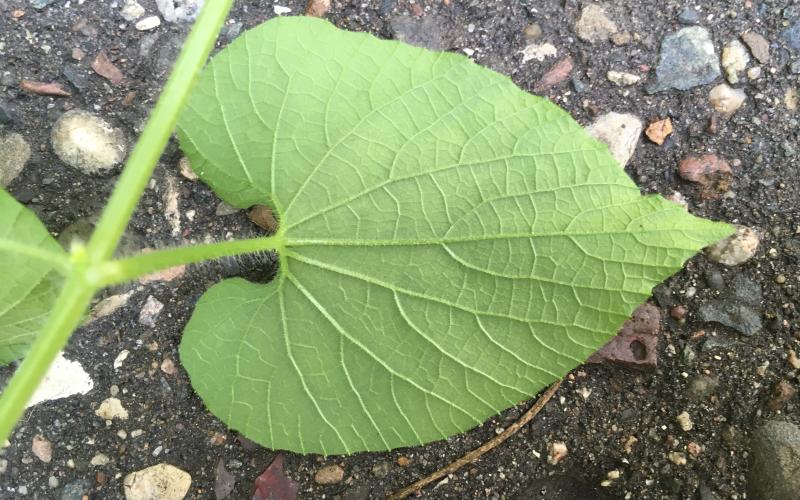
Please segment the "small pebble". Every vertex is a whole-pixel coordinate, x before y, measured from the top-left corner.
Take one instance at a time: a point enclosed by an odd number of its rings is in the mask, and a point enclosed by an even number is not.
[[[111,420],[115,419],[126,420],[128,417],[128,411],[123,406],[119,399],[111,397],[103,401],[95,412],[96,415],[106,420]]]
[[[760,240],[756,232],[750,228],[743,226],[737,226],[736,232],[727,238],[707,248],[706,252],[709,258],[714,261],[729,266],[735,266],[746,262],[754,256],[759,246]]]
[[[67,164],[88,174],[101,174],[106,172],[123,161],[126,155],[127,147],[124,134],[121,130],[113,127],[98,116],[78,109],[68,111],[59,118],[53,127],[51,138],[53,148],[59,158]]]
[[[786,279],[787,280],[785,276],[781,274],[778,274],[774,279],[775,283],[778,284],[782,284],[786,283]]]
[[[630,73],[611,70],[607,72],[607,79],[618,86],[630,86],[635,84],[641,81],[641,76]]]
[[[687,461],[685,454],[681,452],[676,452],[672,451],[668,455],[669,460],[675,464],[681,466],[686,465]]]
[[[38,459],[45,463],[50,463],[52,459],[52,444],[43,435],[37,435],[33,437],[31,451]]]
[[[693,423],[689,414],[685,411],[677,415],[676,420],[683,431],[687,432],[693,429]]]
[[[563,442],[553,442],[548,444],[548,456],[547,460],[549,464],[554,465],[558,464],[560,462],[567,456],[568,452],[567,445]]]
[[[149,16],[139,21],[135,24],[135,28],[140,31],[147,31],[152,30],[161,25],[161,19],[157,16]]]
[[[344,478],[344,469],[338,465],[330,465],[322,468],[317,471],[314,477],[315,483],[323,485],[339,484]]]
[[[672,318],[678,321],[685,319],[687,314],[687,310],[683,305],[678,305],[671,308],[670,314]]]
[[[98,453],[91,459],[90,464],[94,466],[102,466],[107,465],[110,461],[109,457],[106,455],[102,453]]]

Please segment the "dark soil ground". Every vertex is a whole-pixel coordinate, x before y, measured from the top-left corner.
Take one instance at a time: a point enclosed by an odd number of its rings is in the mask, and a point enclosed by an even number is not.
[[[534,21],[544,29],[543,38],[576,60],[574,74],[586,85],[580,94],[568,81],[548,94],[583,124],[606,111],[632,112],[646,122],[670,116],[676,131],[662,147],[642,139],[627,170],[644,192],[683,192],[694,214],[746,225],[761,232],[761,246],[755,258],[733,269],[699,256],[653,294],[664,318],[656,369],[636,371],[611,364],[587,365],[572,372],[552,401],[535,420],[502,446],[423,494],[426,498],[627,498],[640,499],[745,498],[751,432],[763,419],[776,417],[800,423],[800,405],[796,397],[777,412],[766,407],[773,386],[783,378],[797,387],[799,378],[786,361],[788,349],[800,350],[797,309],[800,248],[800,203],[796,117],[784,106],[785,89],[799,85],[787,66],[796,57],[781,37],[790,0],[701,2],[701,24],[711,32],[719,55],[723,44],[754,28],[772,42],[772,60],[759,80],[743,82],[749,99],[731,119],[718,119],[715,134],[707,131],[709,86],[647,95],[644,84],[620,89],[604,77],[610,68],[637,72],[640,65],[656,66],[662,37],[678,29],[677,15],[690,3],[667,0],[619,0],[607,8],[622,29],[640,34],[640,40],[619,48],[607,42],[592,45],[578,40],[573,28],[581,7],[577,0],[419,0],[423,16],[438,16],[454,50],[473,48],[475,61],[509,76],[528,91],[555,60],[521,63],[525,27]],[[9,464],[0,477],[0,498],[18,498],[20,485],[34,498],[60,498],[65,486],[83,482],[91,499],[123,498],[123,476],[159,462],[173,463],[193,476],[189,498],[214,498],[215,470],[220,459],[237,479],[232,499],[249,498],[253,480],[277,454],[241,439],[205,410],[178,362],[177,344],[197,298],[216,280],[254,267],[248,262],[226,262],[193,269],[173,282],[128,287],[135,292],[125,308],[76,332],[65,356],[80,361],[96,382],[92,392],[40,405],[29,411],[1,455]],[[20,132],[35,150],[31,161],[8,190],[39,215],[54,234],[100,211],[119,173],[100,177],[84,175],[63,164],[51,150],[49,136],[53,122],[68,108],[92,110],[126,131],[133,142],[154,101],[187,29],[185,25],[165,23],[151,33],[138,31],[119,17],[120,1],[59,1],[39,11],[23,0],[0,0],[0,96],[14,107],[17,119],[0,132]],[[528,404],[507,411],[474,430],[428,446],[342,457],[286,455],[286,472],[300,484],[300,498],[377,499],[432,472],[494,436],[525,411]],[[163,196],[168,176],[178,182],[181,213],[197,211],[193,221],[183,218],[184,240],[246,236],[256,230],[243,213],[220,217],[214,213],[219,201],[208,188],[178,175],[179,151],[174,141],[168,148],[128,230],[136,246],[160,247],[177,243],[164,216]],[[749,338],[718,325],[698,322],[698,306],[723,294],[737,276],[746,276],[762,286],[764,329]],[[406,0],[335,1],[327,17],[340,27],[391,37],[390,18],[415,11]],[[677,175],[677,163],[688,154],[714,152],[736,163],[731,195],[708,201]],[[229,18],[246,29],[274,16],[272,1],[239,0]],[[107,396],[115,385],[131,417],[109,426],[93,412]],[[17,85],[21,79],[61,82],[72,89],[72,97],[59,99],[23,93]],[[114,87],[87,67],[102,48],[126,75],[125,84]],[[153,329],[136,321],[142,305],[151,294],[167,306]],[[340,464],[345,470],[344,482],[326,487],[314,483],[314,471],[327,464]],[[53,462],[43,463],[31,454],[31,439],[41,433],[53,443]],[[702,397],[694,397],[688,382],[701,374],[718,379],[718,387]],[[669,451],[685,451],[689,440],[701,445],[702,452],[683,466],[668,460]],[[554,441],[565,441],[570,454],[556,466],[547,464],[547,445]],[[669,319],[668,309],[678,303],[689,309],[685,324]],[[674,417],[685,410],[691,415],[695,428],[688,434],[680,429]],[[158,368],[166,357],[176,361],[178,372],[170,376]],[[77,89],[63,75],[68,66],[83,76]],[[111,364],[123,348],[131,354],[118,371]],[[305,0],[285,0],[278,3],[303,13]],[[100,451],[111,459],[104,467],[88,463]],[[599,487],[612,469],[622,473],[609,487]],[[118,430],[144,430],[140,437],[120,439]],[[158,14],[154,0],[139,0],[149,14]],[[81,63],[70,56],[77,46],[88,55]],[[623,447],[630,436],[639,439],[628,454]],[[236,30],[229,25],[220,41],[224,45]],[[395,462],[401,455],[411,460],[404,468]],[[51,475],[59,480],[56,489],[47,484]],[[722,276],[722,291],[711,287]],[[692,340],[701,328],[706,337]]]

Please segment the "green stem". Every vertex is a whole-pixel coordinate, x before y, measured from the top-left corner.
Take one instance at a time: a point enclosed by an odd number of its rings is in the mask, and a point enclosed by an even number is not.
[[[284,245],[283,235],[279,234],[272,236],[207,244],[193,245],[173,248],[146,253],[127,258],[106,262],[95,269],[91,269],[88,280],[98,287],[102,287],[133,280],[139,277],[161,270],[181,265],[185,265],[228,256],[282,249]]]
[[[206,2],[194,27],[185,42],[184,47],[136,145],[130,156],[88,245],[90,261],[101,262],[109,259],[115,250],[156,165],[176,125],[179,113],[188,98],[189,92],[207,59],[233,0],[215,0]]]
[[[80,323],[96,290],[82,280],[77,275],[73,275],[66,282],[42,330],[8,385],[3,391],[0,401],[0,443],[6,440],[24,411],[27,403],[49,368],[53,360],[61,349],[65,346],[71,334]]]
[[[27,403],[58,353],[64,346],[79,323],[97,289],[88,271],[90,267],[102,265],[111,257],[121,237],[175,126],[179,114],[199,73],[207,59],[233,0],[214,0],[207,2],[192,30],[142,134],[133,151],[91,239],[87,248],[76,249],[71,256],[74,267],[42,330],[37,336],[29,352],[0,398],[0,442],[5,441],[22,414]]]

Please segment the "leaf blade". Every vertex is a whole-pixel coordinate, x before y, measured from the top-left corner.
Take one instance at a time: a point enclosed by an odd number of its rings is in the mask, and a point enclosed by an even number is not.
[[[182,143],[201,176],[228,202],[237,206],[273,203],[286,241],[278,279],[264,286],[230,279],[212,287],[202,298],[186,328],[181,347],[182,360],[209,409],[264,446],[325,454],[396,448],[441,439],[467,429],[535,393],[577,365],[604,343],[657,283],[673,273],[700,248],[729,234],[729,227],[698,219],[659,197],[644,197],[602,145],[587,136],[568,114],[547,101],[520,91],[510,80],[455,54],[437,53],[338,30],[322,20],[281,17],[249,32],[212,60],[178,128]],[[225,132],[216,137],[209,124]]]
[[[0,364],[5,364],[20,358],[24,355],[33,339],[43,324],[56,298],[61,279],[57,271],[66,259],[65,253],[34,214],[15,200],[5,190],[0,190],[0,235],[0,274],[4,280],[4,286],[0,288]]]

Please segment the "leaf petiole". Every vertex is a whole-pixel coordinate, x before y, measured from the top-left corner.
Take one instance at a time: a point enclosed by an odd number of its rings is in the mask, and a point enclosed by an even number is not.
[[[273,236],[206,244],[184,246],[144,253],[131,257],[106,262],[90,270],[87,274],[87,280],[99,288],[132,280],[147,274],[177,266],[190,264],[222,257],[276,250],[280,250],[284,245],[284,237],[281,232]]]

